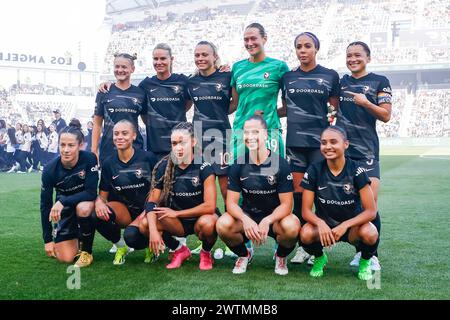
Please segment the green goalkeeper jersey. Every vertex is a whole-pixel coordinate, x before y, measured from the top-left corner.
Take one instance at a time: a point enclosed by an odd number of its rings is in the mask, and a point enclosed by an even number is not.
[[[277,105],[278,93],[281,87],[281,81],[282,77],[289,69],[285,62],[272,58],[266,57],[263,61],[255,63],[249,61],[248,59],[239,61],[233,65],[232,72],[231,86],[235,88],[239,96],[239,101],[233,126],[233,129],[242,129],[244,122],[258,110],[262,110],[269,129],[280,128],[280,121],[277,112]]]

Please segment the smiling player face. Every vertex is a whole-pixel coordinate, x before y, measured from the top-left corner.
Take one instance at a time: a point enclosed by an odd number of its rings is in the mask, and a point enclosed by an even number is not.
[[[334,130],[327,130],[322,133],[321,140],[320,149],[323,156],[328,160],[334,160],[345,157],[345,150],[348,148],[349,144],[348,140],[345,140],[342,134]]]
[[[367,53],[361,45],[352,45],[347,48],[346,55],[346,64],[348,69],[353,73],[360,73],[366,70],[366,64],[370,62],[370,58]]]
[[[163,49],[155,49],[153,52],[153,66],[155,70],[158,74],[165,74],[170,72],[170,67],[173,61],[173,57],[170,56],[168,51]]]
[[[261,36],[260,31],[256,28],[249,28],[245,30],[244,35],[244,45],[247,51],[250,55],[251,56],[256,56],[260,54],[264,51],[264,46],[267,40],[267,39]]]
[[[195,49],[194,53],[194,57],[195,65],[197,66],[198,70],[207,72],[214,68],[214,64],[217,58],[214,54],[213,49],[208,45],[198,45]]]
[[[130,79],[131,74],[134,72],[135,68],[132,64],[129,59],[122,57],[118,57],[114,59],[114,75],[117,80],[117,81],[122,82],[129,81]]]
[[[114,126],[113,131],[113,142],[115,146],[118,150],[125,150],[131,148],[133,142],[136,138],[136,134],[133,129],[129,124],[123,123],[119,123]]]
[[[250,150],[256,150],[264,148],[266,144],[267,138],[267,131],[262,125],[260,121],[256,120],[251,120],[246,122],[245,122],[243,130],[244,130],[244,140],[246,147]]]

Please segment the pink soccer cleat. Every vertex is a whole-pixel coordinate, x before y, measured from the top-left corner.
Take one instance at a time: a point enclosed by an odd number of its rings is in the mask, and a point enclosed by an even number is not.
[[[168,269],[175,269],[181,267],[181,266],[183,262],[191,257],[191,253],[188,247],[184,245],[182,247],[174,252],[171,261],[166,267]]]

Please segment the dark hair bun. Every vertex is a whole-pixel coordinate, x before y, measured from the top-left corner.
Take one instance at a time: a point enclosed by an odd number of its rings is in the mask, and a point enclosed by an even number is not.
[[[74,127],[78,129],[81,129],[82,126],[79,120],[74,118],[74,119],[71,120],[69,124],[69,127]]]

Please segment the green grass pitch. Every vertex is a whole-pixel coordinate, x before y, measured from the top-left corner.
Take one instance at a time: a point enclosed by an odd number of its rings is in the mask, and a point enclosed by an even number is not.
[[[227,257],[216,262],[212,271],[202,272],[198,269],[198,256],[194,256],[178,270],[166,270],[167,256],[163,256],[156,263],[149,265],[143,263],[144,253],[135,251],[128,256],[125,265],[117,266],[112,265],[113,255],[108,252],[110,245],[97,233],[94,245],[94,262],[92,266],[81,270],[80,279],[81,289],[68,289],[67,280],[72,274],[67,273],[67,266],[45,256],[41,235],[39,207],[40,174],[0,174],[0,299],[213,299],[418,299],[450,299],[450,218],[450,156],[434,156],[422,157],[409,155],[405,156],[383,156],[381,160],[382,168],[382,184],[379,205],[382,221],[382,237],[379,253],[383,269],[378,281],[370,285],[357,279],[356,274],[348,265],[354,253],[354,248],[346,244],[338,244],[329,254],[329,263],[323,279],[313,279],[308,275],[309,266],[289,264],[289,274],[284,277],[275,275],[272,257],[273,241],[260,248],[256,248],[256,255],[246,274],[237,276],[232,274],[233,260]],[[197,240],[191,236],[188,242],[192,248]],[[219,241],[215,247],[224,245]]]

